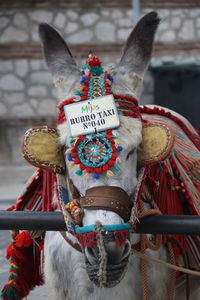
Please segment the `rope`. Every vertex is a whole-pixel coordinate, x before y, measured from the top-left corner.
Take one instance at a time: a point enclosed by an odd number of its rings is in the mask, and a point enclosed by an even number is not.
[[[148,248],[155,251],[159,249],[161,245],[162,240],[162,236],[160,235],[155,235],[155,236],[154,240],[150,240],[146,234],[141,234],[141,239],[140,243],[141,247],[141,254],[145,255],[145,250]],[[142,284],[143,294],[143,300],[147,300],[149,299],[148,288],[147,266],[147,260],[143,259],[142,255],[141,258],[141,267],[140,265],[141,271]],[[142,218],[149,215],[157,214],[161,214],[160,210],[155,206],[154,208],[154,203],[152,200],[152,204],[153,208],[146,211],[144,209],[144,204],[142,201],[140,204],[138,218]],[[131,219],[135,219],[133,218],[136,217],[131,215]],[[133,211],[132,209],[132,213],[135,214],[135,210]]]
[[[141,259],[141,272],[142,282],[143,296],[143,300],[148,300],[149,296],[148,298],[148,286],[147,269],[147,261],[142,258]],[[146,247],[146,239],[144,234],[142,234],[141,237],[141,253],[144,254]]]
[[[170,276],[169,286],[168,291],[168,300],[173,300],[174,298],[175,289],[176,277],[176,270],[171,269]],[[173,265],[175,265],[176,261],[175,260],[175,256],[173,250],[172,245],[169,241],[167,244],[169,253],[170,263]]]
[[[95,230],[97,234],[97,246],[99,250],[100,258],[99,270],[98,274],[99,282],[100,287],[104,287],[106,286],[107,278],[106,273],[107,259],[107,255],[104,244],[103,240],[102,229],[102,225],[100,222],[96,222],[95,226]]]
[[[132,254],[136,255],[143,259],[152,261],[156,263],[159,263],[171,269],[185,273],[196,276],[200,276],[200,272],[199,271],[195,271],[181,267],[174,265],[170,263],[165,262],[159,259],[148,256],[145,254],[141,253],[141,252],[134,249],[132,249]]]

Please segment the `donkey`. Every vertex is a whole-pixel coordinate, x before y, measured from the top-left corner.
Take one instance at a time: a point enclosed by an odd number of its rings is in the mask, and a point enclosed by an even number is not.
[[[64,237],[58,232],[47,232],[45,238],[44,258],[45,258],[44,266],[45,280],[51,299],[63,300],[68,299],[74,300],[115,299],[155,299],[159,300],[168,299],[174,299],[173,295],[169,296],[170,272],[167,268],[150,262],[146,264],[147,269],[148,285],[150,289],[149,297],[145,296],[141,275],[140,259],[131,254],[131,245],[138,243],[140,239],[139,235],[133,234],[127,235],[124,242],[120,244],[117,248],[112,234],[106,232],[104,237],[102,254],[98,247],[90,247],[88,244],[82,248],[83,254],[74,249],[65,239],[72,244],[80,245],[80,240],[68,232]],[[66,158],[66,165],[68,176],[80,198],[88,200],[90,196],[93,197],[93,191],[98,189],[98,197],[109,195],[113,198],[121,199],[128,198],[134,206],[134,192],[137,186],[137,151],[142,141],[142,121],[138,116],[134,117],[127,115],[119,114],[120,126],[112,130],[112,134],[118,137],[122,146],[118,156],[120,160],[121,171],[108,176],[104,172],[99,176],[78,176],[77,172],[79,167],[76,163],[72,169],[70,165],[70,161]],[[160,19],[155,11],[144,16],[135,27],[128,38],[121,60],[112,78],[108,77],[112,81],[112,94],[117,95],[122,95],[139,99],[141,92],[143,78],[151,57],[154,36]],[[42,22],[39,27],[39,34],[41,39],[46,62],[53,76],[54,83],[57,89],[60,102],[71,98],[81,100],[74,93],[75,88],[80,79],[81,73],[68,47],[65,42],[55,29]],[[116,211],[101,205],[97,208],[85,205],[81,223],[84,227],[93,224],[113,225],[125,223],[125,218]],[[58,123],[59,143],[66,148],[66,156],[71,146],[69,129],[66,121]],[[165,246],[161,245],[158,251],[146,250],[147,255],[167,261],[169,255]],[[102,260],[104,256],[106,265],[101,274],[101,280],[97,280],[100,264],[103,265]],[[184,292],[181,287],[175,296],[183,297]],[[195,292],[191,299],[195,300],[199,299],[196,288]],[[88,64],[94,58],[94,54],[89,54]],[[73,199],[73,191],[69,187],[69,196]],[[100,64],[94,62],[92,66],[101,68]],[[82,70],[82,76],[87,76],[86,70]],[[146,203],[145,207],[149,208],[150,204]],[[109,194],[113,187],[114,191]]]

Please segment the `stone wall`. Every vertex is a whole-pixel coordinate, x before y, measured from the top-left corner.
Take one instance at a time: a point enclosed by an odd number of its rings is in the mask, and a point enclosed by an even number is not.
[[[39,22],[46,22],[52,25],[61,32],[79,63],[85,60],[90,49],[99,55],[105,63],[117,63],[124,43],[134,24],[131,1],[119,1],[95,1],[96,5],[87,3],[84,7],[84,1],[43,1],[35,1],[36,5],[21,1],[14,1],[9,5],[3,0],[0,5],[2,9],[0,13],[0,140],[3,149],[8,149],[7,154],[0,155],[0,164],[5,164],[10,162],[18,164],[22,163],[19,148],[19,138],[23,131],[29,127],[44,121],[48,124],[53,124],[56,117],[56,94],[51,77],[42,59],[37,30]],[[156,1],[153,7],[153,1],[142,1],[142,15],[155,8],[160,13],[161,21],[156,37],[156,43],[152,61],[164,60],[171,61],[177,60],[188,61],[200,60],[200,55],[198,50],[200,42],[200,8],[191,1],[187,8],[179,3],[180,7],[174,6],[175,1]],[[151,75],[148,71],[144,83],[144,91],[141,98],[142,103],[153,103],[153,80]],[[173,4],[170,8],[166,8],[165,2]],[[102,2],[104,6],[97,6]]]

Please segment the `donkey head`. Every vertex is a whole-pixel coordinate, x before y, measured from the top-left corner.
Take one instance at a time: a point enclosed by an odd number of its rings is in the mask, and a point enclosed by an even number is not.
[[[66,149],[66,165],[68,176],[79,195],[80,204],[84,211],[82,222],[83,226],[94,224],[99,225],[110,225],[121,224],[129,219],[133,199],[133,195],[137,182],[136,168],[137,164],[137,149],[142,139],[142,125],[136,100],[140,95],[142,79],[147,68],[151,55],[154,36],[159,20],[156,12],[151,12],[142,18],[131,33],[128,39],[118,67],[115,72],[109,71],[104,72],[98,58],[94,55],[90,54],[85,68],[80,72],[70,51],[62,37],[50,26],[42,23],[39,28],[39,32],[47,65],[51,71],[61,104],[61,110],[64,104],[74,103],[96,97],[95,91],[100,90],[99,95],[113,94],[118,108],[120,124],[117,128],[110,129],[95,133],[72,138],[67,121],[63,119],[58,125],[59,141]],[[102,286],[114,286],[124,275],[131,248],[128,234],[116,247],[116,235],[107,231],[97,237],[97,245],[93,246],[89,243],[85,245],[84,252],[88,274],[94,282]],[[77,97],[77,82],[80,86],[80,79],[82,86]],[[100,277],[100,263],[103,270]],[[104,256],[104,264],[102,261]]]

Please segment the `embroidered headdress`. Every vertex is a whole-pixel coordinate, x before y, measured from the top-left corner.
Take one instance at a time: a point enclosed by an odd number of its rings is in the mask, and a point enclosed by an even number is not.
[[[75,165],[79,165],[79,170],[75,171],[77,175],[81,175],[84,173],[92,173],[93,178],[98,179],[101,173],[106,172],[107,176],[112,176],[115,172],[119,172],[120,168],[118,154],[122,149],[118,136],[114,135],[111,129],[104,130],[98,133],[95,128],[95,133],[80,136],[72,138],[70,142],[71,144],[71,148],[67,155],[67,160],[70,162],[68,167],[72,167]],[[59,106],[60,113],[58,119],[58,124],[60,124],[66,120],[64,109],[65,106],[71,104],[76,103],[81,101],[92,100],[98,97],[104,96],[112,94],[113,68],[109,67],[106,71],[102,67],[100,59],[94,54],[90,53],[85,65],[81,68],[82,74],[79,86],[74,90],[75,97],[63,101]],[[117,109],[117,113],[137,118],[140,118],[140,113],[137,100],[133,97],[118,95],[114,95],[114,98]],[[94,103],[90,102],[85,109],[90,113],[96,108]],[[74,122],[80,122],[80,120],[76,117]],[[92,119],[87,119],[92,122],[95,123]],[[106,116],[109,113],[103,112]],[[112,111],[108,112],[112,115]],[[104,120],[102,118],[99,122]]]

